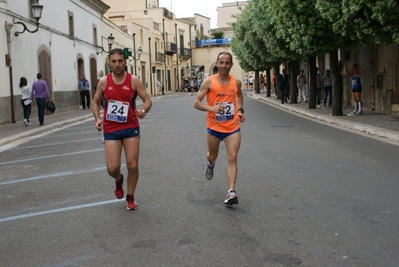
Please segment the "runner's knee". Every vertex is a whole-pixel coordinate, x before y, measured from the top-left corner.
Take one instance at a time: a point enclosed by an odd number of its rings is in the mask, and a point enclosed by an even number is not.
[[[138,170],[138,161],[133,161],[129,163],[126,163],[126,166],[129,171],[133,171],[134,172]]]

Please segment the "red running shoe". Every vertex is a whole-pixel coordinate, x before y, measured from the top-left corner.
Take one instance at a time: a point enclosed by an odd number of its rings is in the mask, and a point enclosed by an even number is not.
[[[126,197],[127,205],[127,210],[134,210],[138,209],[138,205],[137,204],[134,200],[134,199],[133,195],[129,195],[129,193]]]
[[[114,192],[116,197],[116,198],[120,199],[123,198],[124,193],[123,188],[123,182],[124,178],[122,174],[121,173],[120,178],[118,181],[115,181],[115,185],[116,187]]]

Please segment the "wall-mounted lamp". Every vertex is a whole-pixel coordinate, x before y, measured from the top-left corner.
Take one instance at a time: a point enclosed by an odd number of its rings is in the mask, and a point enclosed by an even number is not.
[[[116,37],[113,37],[112,33],[108,36],[107,41],[108,39],[108,49],[110,50],[106,51],[105,50],[102,46],[95,46],[98,50],[96,54],[102,53],[103,52],[108,53],[112,50],[112,46],[114,42],[115,38]]]
[[[36,29],[31,31],[27,27],[23,22],[16,22],[13,24],[20,24],[24,27],[23,31],[14,33],[15,36],[18,36],[26,31],[33,33],[37,32],[39,29],[39,21],[42,15],[43,5],[42,6],[39,2],[35,2],[37,3],[32,4],[32,14],[36,21]]]
[[[137,50],[137,51],[138,56],[136,60],[135,58],[132,54],[131,56],[131,51],[129,55],[130,56],[132,57],[132,59],[128,61],[130,62],[134,60],[137,61],[140,59],[140,55],[142,54],[143,50],[141,47],[141,45]]]

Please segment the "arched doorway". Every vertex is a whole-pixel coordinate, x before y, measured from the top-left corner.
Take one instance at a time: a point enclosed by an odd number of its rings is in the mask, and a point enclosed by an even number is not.
[[[51,58],[48,52],[49,51],[43,50],[39,53],[39,71],[42,75],[44,81],[45,80],[49,89],[51,97],[53,97],[52,75],[51,66]]]
[[[91,57],[90,60],[90,81],[92,92],[92,97],[94,96],[95,88],[95,87],[97,83],[97,62],[95,57]]]
[[[76,86],[77,88],[80,79],[83,74],[85,74],[84,66],[84,62],[82,58],[83,57],[78,57],[77,62],[77,67],[78,65],[77,72],[77,77]],[[76,90],[78,96],[77,98],[78,102],[78,106],[82,105],[81,104],[81,97],[78,90]]]

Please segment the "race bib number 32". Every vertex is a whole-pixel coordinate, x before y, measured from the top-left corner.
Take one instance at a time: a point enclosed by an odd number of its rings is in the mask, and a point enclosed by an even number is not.
[[[109,100],[108,103],[107,113],[106,120],[111,121],[123,123],[127,121],[127,117],[129,108],[129,104],[128,102],[124,102],[112,100]]]
[[[234,118],[234,103],[232,102],[219,102],[215,103],[215,106],[221,105],[225,108],[224,109],[222,113],[216,113],[216,121],[218,122],[222,122],[226,121],[231,120]]]

